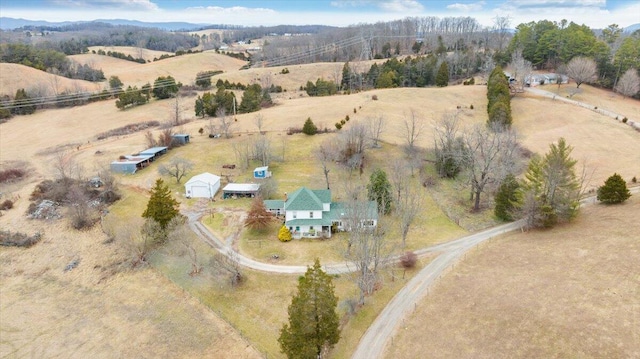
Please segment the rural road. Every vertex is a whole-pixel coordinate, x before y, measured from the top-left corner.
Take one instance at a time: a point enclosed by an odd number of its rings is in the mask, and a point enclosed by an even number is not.
[[[362,337],[352,359],[369,359],[381,357],[386,344],[396,331],[407,315],[428,292],[429,287],[433,285],[436,279],[440,278],[445,270],[452,267],[466,252],[483,242],[496,236],[522,228],[525,223],[523,219],[492,228],[448,242],[432,246],[415,251],[418,256],[433,252],[441,252],[441,254],[414,276],[392,299],[381,312]],[[229,255],[233,249],[228,245],[213,235],[199,220],[202,212],[184,212],[188,219],[189,227],[205,242],[225,255]],[[308,266],[278,265],[270,264],[256,261],[236,252],[239,263],[243,266],[260,271],[287,274],[301,274],[306,272]],[[352,271],[347,264],[334,264],[323,266],[326,272],[331,274],[344,273]],[[597,203],[595,195],[581,200],[581,206]],[[629,188],[632,193],[640,193],[640,187]]]

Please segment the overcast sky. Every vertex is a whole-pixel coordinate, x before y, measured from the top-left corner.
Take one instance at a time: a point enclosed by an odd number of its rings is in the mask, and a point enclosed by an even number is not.
[[[249,26],[260,25],[267,26],[285,24],[298,25],[315,24],[341,26],[399,19],[411,16],[468,16],[476,18],[482,25],[491,26],[496,16],[509,16],[513,28],[520,23],[545,19],[556,21],[565,19],[594,28],[602,28],[614,23],[624,27],[640,22],[640,1],[636,0],[487,0],[483,1],[397,0],[187,0],[0,0],[0,16],[32,20],[59,21],[88,21],[98,19],[122,19],[152,22],[185,22],[211,24],[229,24]]]

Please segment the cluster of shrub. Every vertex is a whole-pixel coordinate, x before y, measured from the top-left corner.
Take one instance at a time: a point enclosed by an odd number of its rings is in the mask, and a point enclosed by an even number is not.
[[[488,103],[487,107],[488,117],[488,123],[491,127],[497,125],[503,128],[507,128],[511,126],[512,122],[512,116],[510,103],[511,95],[508,78],[507,77],[500,66],[496,66],[490,75],[487,85],[487,93]]]
[[[118,100],[116,100],[116,107],[120,109],[124,109],[148,103],[151,97],[152,96],[158,99],[167,99],[177,94],[182,84],[178,82],[171,76],[159,76],[154,82],[153,88],[148,82],[139,89],[135,86],[128,86],[126,90],[122,91],[121,88],[122,84],[118,79],[110,78],[110,86],[118,92]]]
[[[246,86],[241,84],[230,84],[226,81],[218,80],[216,93],[205,92],[202,97],[198,96],[196,100],[195,107],[196,116],[204,117],[206,115],[211,117],[220,115],[222,110],[226,114],[233,112],[233,107],[235,98],[235,94],[231,91],[227,91],[227,83],[231,88],[238,87],[244,88],[244,90],[240,104],[237,108],[237,113],[250,113],[274,105],[270,95],[272,89],[282,88],[279,86],[272,86],[264,89],[258,84],[254,84]]]
[[[181,50],[183,49],[176,51],[174,55],[167,54],[163,54],[158,58],[154,57],[153,62],[157,61],[175,57],[180,56],[187,54],[193,54],[198,53],[203,51],[199,50],[190,50],[192,49],[185,50]]]
[[[250,61],[251,57],[249,53],[243,52],[232,52],[226,51],[228,52],[216,50],[216,53],[222,54],[230,57],[245,61]]]
[[[92,53],[100,55],[108,56],[116,58],[143,64],[147,61],[143,58],[135,58],[129,54],[130,55],[125,55],[124,53],[113,51],[109,51],[105,52],[104,50],[100,49],[98,51],[92,50]]]

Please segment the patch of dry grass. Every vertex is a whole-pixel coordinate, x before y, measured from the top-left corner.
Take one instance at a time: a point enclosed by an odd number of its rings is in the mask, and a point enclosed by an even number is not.
[[[638,264],[640,245],[637,235],[640,231],[640,224],[633,214],[640,212],[640,199],[634,196],[627,203],[617,206],[594,205],[585,208],[575,222],[549,230],[510,234],[493,240],[473,251],[435,286],[399,332],[386,352],[384,357],[424,357],[426,352],[431,358],[520,358],[543,357],[626,358],[640,356],[640,268]]]
[[[84,232],[70,231],[62,220],[48,223],[29,221],[23,218],[22,230],[31,233],[31,226],[46,226],[43,241],[28,249],[0,248],[0,316],[2,324],[0,331],[0,357],[22,357],[111,358],[115,356],[130,357],[172,357],[199,358],[204,356],[219,358],[233,357],[254,358],[260,357],[256,351],[225,322],[182,290],[151,269],[129,270],[129,255],[118,242],[105,243],[106,237],[97,228]],[[77,267],[69,271],[63,269],[73,260],[79,261]],[[7,225],[3,216],[3,229]]]

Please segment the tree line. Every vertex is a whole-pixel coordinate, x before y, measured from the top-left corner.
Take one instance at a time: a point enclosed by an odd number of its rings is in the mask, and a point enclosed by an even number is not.
[[[65,54],[56,50],[39,48],[28,45],[20,44],[2,44],[0,47],[0,62],[20,64],[58,75],[73,79],[78,79],[95,82],[104,80],[105,76],[101,69],[95,69],[87,64],[81,65],[67,58]]]
[[[89,46],[128,46],[139,47],[153,50],[171,52],[193,48],[199,44],[199,38],[182,33],[165,31],[160,29],[125,25],[114,25],[97,22],[91,22],[52,27],[28,27],[34,32],[39,32],[42,36],[44,41],[32,42],[34,36],[26,36],[21,29],[17,29],[12,32],[5,32],[8,36],[3,36],[4,41],[18,42],[32,45],[37,47],[60,51],[68,55],[87,53]]]
[[[593,84],[608,88],[615,87],[621,76],[629,69],[640,70],[640,30],[626,36],[615,23],[602,30],[600,36],[596,36],[595,32],[585,25],[580,25],[564,20],[557,22],[546,20],[526,23],[518,25],[506,52],[497,57],[504,63],[510,61],[510,54],[517,50],[521,51],[523,58],[531,62],[535,68],[541,69],[558,70],[570,63],[572,59],[580,57],[592,59],[597,66],[597,72]]]

